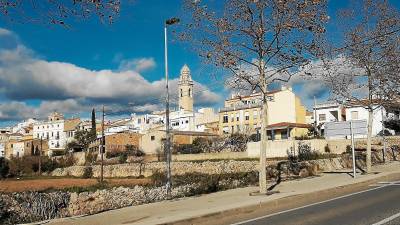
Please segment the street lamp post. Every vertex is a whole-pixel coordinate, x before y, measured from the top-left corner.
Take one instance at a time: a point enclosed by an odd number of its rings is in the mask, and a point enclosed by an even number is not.
[[[171,140],[170,129],[170,125],[169,112],[170,114],[169,105],[169,91],[168,70],[168,65],[167,32],[167,27],[174,24],[179,22],[179,18],[172,18],[165,21],[164,32],[165,62],[165,69],[166,91],[166,104],[165,102],[166,108],[166,138],[165,149],[167,165],[167,184],[166,182],[167,197],[170,198],[171,196],[171,190],[172,186],[171,177]]]

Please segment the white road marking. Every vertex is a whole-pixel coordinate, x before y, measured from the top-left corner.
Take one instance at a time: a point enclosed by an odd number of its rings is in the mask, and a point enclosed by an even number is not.
[[[243,224],[248,223],[262,219],[268,218],[271,217],[285,213],[294,211],[312,206],[313,206],[329,202],[345,198],[355,195],[371,191],[379,189],[390,186],[391,185],[384,184],[384,185],[373,188],[366,190],[353,193],[342,196],[337,197],[332,199],[322,201],[315,203],[310,204],[303,206],[294,208],[267,215],[255,218],[240,222],[232,224],[230,225],[239,225]],[[390,183],[396,183],[400,182],[400,181],[395,181],[393,182]]]
[[[400,217],[400,213],[398,213],[396,214],[391,216],[385,219],[371,225],[382,225],[387,223],[397,218],[398,217]]]

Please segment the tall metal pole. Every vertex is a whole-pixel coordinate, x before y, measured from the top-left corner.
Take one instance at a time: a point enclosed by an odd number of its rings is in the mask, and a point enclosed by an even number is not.
[[[104,127],[104,106],[103,104],[102,111],[102,135],[100,148],[101,158],[101,174],[100,181],[103,182],[103,168],[104,164],[103,161],[103,157],[105,150],[105,144]]]
[[[354,134],[353,125],[352,121],[350,121],[350,125],[351,137],[352,153],[353,169],[353,178],[356,178],[356,172],[355,155],[355,147]]]
[[[169,91],[168,70],[168,64],[167,33],[167,25],[165,25],[164,28],[164,37],[165,57],[165,70],[166,90],[166,103],[165,101],[166,109],[166,139],[165,148],[167,167],[167,181],[166,185],[167,197],[170,198],[171,194],[172,183],[171,180],[171,149],[170,140],[171,142],[170,132],[169,103]]]

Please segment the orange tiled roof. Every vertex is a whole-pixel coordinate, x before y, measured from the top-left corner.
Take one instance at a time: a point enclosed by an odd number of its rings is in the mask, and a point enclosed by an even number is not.
[[[282,128],[280,129],[287,128],[309,128],[313,127],[309,124],[296,123],[282,122],[280,123],[272,124],[267,126],[267,129],[271,129],[276,128],[274,129]]]

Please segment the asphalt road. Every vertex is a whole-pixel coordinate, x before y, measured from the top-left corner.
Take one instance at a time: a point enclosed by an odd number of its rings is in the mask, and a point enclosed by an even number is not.
[[[236,224],[251,225],[266,225],[270,224],[277,225],[359,225],[400,225],[400,181],[398,182],[393,182],[376,187],[372,187],[365,191],[354,193],[340,197],[325,201],[268,215],[238,223]]]

